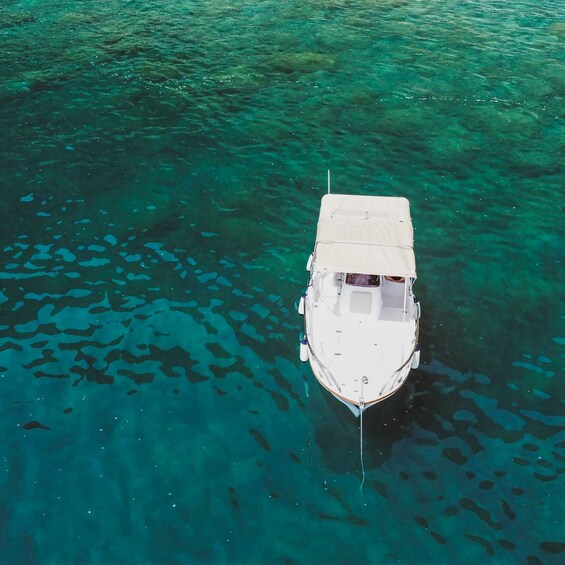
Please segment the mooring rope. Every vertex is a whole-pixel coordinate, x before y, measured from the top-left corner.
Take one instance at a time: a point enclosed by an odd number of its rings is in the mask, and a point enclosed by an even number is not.
[[[365,471],[363,453],[363,414],[365,407],[363,398],[361,397],[359,406],[360,412],[360,458],[362,474],[362,480],[360,486],[360,492],[363,493],[363,489],[365,481]]]

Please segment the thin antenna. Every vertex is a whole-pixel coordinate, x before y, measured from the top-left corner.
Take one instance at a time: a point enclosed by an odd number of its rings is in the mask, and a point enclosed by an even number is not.
[[[328,169],[328,178],[327,182],[328,186],[328,194],[331,194],[330,179],[330,169]]]

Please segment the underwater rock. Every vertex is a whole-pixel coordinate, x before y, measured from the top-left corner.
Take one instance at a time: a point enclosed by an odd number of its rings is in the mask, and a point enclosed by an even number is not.
[[[11,80],[7,81],[2,84],[3,89],[13,94],[36,91],[49,90],[56,90],[61,87],[63,82],[68,78],[65,74],[58,72],[56,68],[43,68],[43,69],[24,71],[14,76]]]
[[[19,75],[17,82],[21,86],[26,85],[25,90],[30,91],[51,90],[55,90],[61,87],[66,77],[53,70],[47,69],[41,69],[39,70],[27,71]]]
[[[555,554],[565,552],[565,543],[557,541],[545,541],[540,544],[540,548],[544,551]]]
[[[34,420],[27,423],[23,425],[24,430],[37,429],[50,430],[50,428],[39,422]]]
[[[406,6],[410,3],[410,0],[379,0],[379,7],[390,8],[397,8],[401,7]]]
[[[271,447],[269,443],[261,432],[254,428],[250,428],[249,431],[250,434],[253,438],[265,451],[270,452],[272,451]]]
[[[140,76],[149,82],[158,83],[164,82],[170,80],[179,80],[183,75],[176,66],[170,63],[155,62],[151,61],[147,61],[137,65],[137,71]]]
[[[246,66],[241,65],[239,66],[232,67],[223,72],[212,75],[212,80],[216,83],[223,89],[243,90],[248,91],[256,90],[264,86],[265,81],[265,77],[261,74]]]
[[[539,69],[539,75],[550,85],[552,92],[561,97],[565,91],[565,73],[564,73],[561,65],[557,62],[549,62]]]
[[[34,23],[38,20],[34,15],[28,12],[10,12],[2,15],[2,19],[0,21],[0,29],[6,29],[17,26],[29,23]]]
[[[420,107],[416,106],[409,106],[411,107],[391,108],[383,112],[379,122],[379,127],[382,132],[392,135],[414,140],[419,138],[423,135],[423,130],[430,132],[427,128],[421,125],[427,122],[426,116]],[[433,126],[433,124],[428,123],[428,126]]]
[[[89,26],[102,21],[99,15],[93,13],[77,11],[72,12],[63,13],[58,20],[59,24],[72,27],[79,26]]]
[[[273,67],[277,70],[287,73],[294,73],[294,72],[306,74],[322,70],[329,70],[337,68],[338,65],[335,56],[331,55],[314,52],[303,52],[297,53],[283,54],[273,61]]]
[[[77,44],[71,46],[63,51],[63,55],[68,61],[82,65],[87,64],[99,64],[104,60],[108,60],[109,58],[104,52],[95,46],[91,45]]]
[[[492,132],[496,135],[500,135],[501,139],[508,139],[508,136],[514,135],[518,138],[534,136],[538,135],[541,127],[539,117],[536,113],[526,108],[514,107],[514,108],[499,104],[491,104],[482,110],[484,127]]]
[[[443,123],[444,127],[432,133],[429,140],[429,148],[433,155],[434,160],[437,165],[447,166],[453,170],[456,163],[458,167],[474,156],[477,143],[474,134],[456,122],[442,122],[438,118],[438,122]]]
[[[565,38],[565,22],[556,22],[552,24],[551,24],[546,28],[549,34],[556,36],[560,38]]]
[[[146,52],[146,45],[137,36],[125,33],[110,36],[104,40],[101,46],[107,54],[115,58],[120,57],[133,58],[137,57]]]

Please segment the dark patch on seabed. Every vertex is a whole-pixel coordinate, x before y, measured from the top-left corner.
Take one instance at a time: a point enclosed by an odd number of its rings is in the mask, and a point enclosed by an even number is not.
[[[0,33],[4,57],[0,64],[0,216],[0,562],[9,564],[96,563],[350,563],[352,559],[375,563],[562,563],[565,556],[563,528],[565,459],[563,289],[563,28],[561,4],[552,0],[490,3],[481,0],[272,2],[107,2],[7,0],[0,9]],[[364,414],[365,489],[360,493],[359,421],[317,385],[309,369],[297,360],[301,321],[296,312],[328,167],[334,192],[408,196],[415,230],[418,279],[414,288],[422,304],[422,364],[403,391]]]

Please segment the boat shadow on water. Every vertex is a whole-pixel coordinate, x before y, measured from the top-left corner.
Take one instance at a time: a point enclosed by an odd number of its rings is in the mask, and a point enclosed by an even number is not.
[[[394,444],[412,435],[417,427],[417,411],[414,404],[421,402],[423,397],[427,396],[427,391],[418,387],[419,375],[414,371],[409,381],[393,396],[366,410],[363,415],[363,451],[365,470],[368,471],[380,468],[390,458]],[[311,399],[311,413],[313,414],[314,440],[320,451],[321,459],[325,468],[333,473],[342,474],[350,473],[361,476],[360,458],[360,418],[352,418],[350,410],[344,405],[336,402],[330,394],[324,391],[319,395],[314,395]]]

